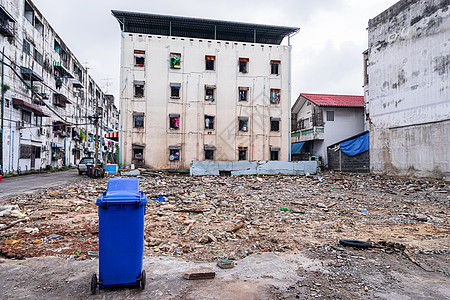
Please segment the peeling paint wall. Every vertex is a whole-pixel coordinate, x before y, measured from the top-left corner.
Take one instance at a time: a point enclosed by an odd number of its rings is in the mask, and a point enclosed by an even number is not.
[[[443,178],[450,175],[449,153],[450,143],[450,81],[449,77],[450,63],[450,12],[448,0],[436,0],[422,1],[402,0],[369,22],[368,83],[365,88],[366,106],[366,113],[369,113],[370,129],[370,152],[371,170],[375,173],[386,173]]]

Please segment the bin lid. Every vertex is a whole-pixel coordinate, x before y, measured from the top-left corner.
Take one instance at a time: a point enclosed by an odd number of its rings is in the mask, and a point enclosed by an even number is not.
[[[147,205],[147,197],[142,193],[144,192],[139,192],[139,180],[136,178],[113,178],[108,181],[107,191],[100,196],[96,202],[96,205],[101,206],[105,204],[132,204]]]

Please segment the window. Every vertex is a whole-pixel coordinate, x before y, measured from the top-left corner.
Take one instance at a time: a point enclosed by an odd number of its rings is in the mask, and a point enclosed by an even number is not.
[[[169,115],[170,123],[170,129],[179,129],[180,123],[179,125],[180,119],[180,115],[178,114],[171,114]]]
[[[145,64],[145,51],[143,50],[134,50],[134,54],[135,66],[143,67]]]
[[[239,58],[239,72],[243,73],[247,73],[248,71],[249,59],[247,58]]]
[[[171,94],[171,98],[178,99],[180,98],[180,92],[181,84],[179,83],[170,83]]]
[[[215,118],[216,117],[212,116],[205,115],[205,129],[208,130],[213,130],[214,128],[214,124]]]
[[[66,51],[62,49],[61,48],[60,55],[62,60],[66,62],[68,60],[68,56]]]
[[[32,150],[32,146],[30,145],[22,144],[20,147],[20,159],[29,159],[31,158]]]
[[[42,66],[43,64],[43,55],[39,53],[35,48],[34,50],[34,58],[37,63]]]
[[[181,147],[179,146],[169,146],[169,159],[170,161],[179,160],[180,158],[180,153]]]
[[[35,115],[34,118],[35,116],[35,125],[39,127],[43,126],[42,125],[42,116]]]
[[[58,41],[55,40],[54,43],[54,49],[56,53],[59,53],[60,51],[60,43],[59,45]]]
[[[238,150],[238,160],[247,160],[247,147],[239,147]]]
[[[326,117],[327,119],[327,121],[334,121],[334,111],[327,111]]]
[[[176,69],[182,68],[181,67],[181,54],[177,53],[170,53],[170,67]]]
[[[25,1],[24,15],[27,20],[32,24],[33,24],[34,20],[34,11],[33,9],[28,2]]]
[[[22,111],[22,120],[28,123],[31,123],[31,112],[23,110]]]
[[[274,75],[279,75],[280,68],[279,67],[281,62],[278,60],[271,60],[271,74]]]
[[[140,98],[144,97],[144,88],[145,82],[143,81],[134,81],[134,97],[136,98]]]
[[[143,128],[144,126],[144,113],[133,113],[133,119],[134,127],[137,128]]]
[[[41,21],[37,18],[35,18],[35,27],[37,31],[41,34],[43,34],[44,28],[44,27]]]
[[[279,154],[280,148],[278,147],[271,147],[270,152],[270,160],[274,161],[278,161],[279,159]]]
[[[248,101],[248,94],[249,88],[247,87],[239,87],[239,101]]]
[[[205,100],[213,102],[215,102],[215,86],[213,85],[205,85]]]
[[[206,70],[215,70],[215,56],[205,56],[205,66]]]
[[[279,127],[281,119],[282,118],[271,118],[271,131],[276,131],[277,133],[280,129],[280,125]]]
[[[25,39],[23,39],[23,52],[29,55],[30,55],[31,51],[31,46],[29,42]]]
[[[248,117],[239,117],[239,131],[244,131],[244,132],[248,131]]]
[[[134,147],[133,145],[133,161],[142,162],[143,160],[143,151],[144,151],[143,147]]]
[[[214,147],[216,146],[204,146],[205,161],[206,160],[214,160],[214,152],[216,148]]]
[[[271,89],[270,96],[270,103],[273,104],[279,104],[280,102],[280,89]]]
[[[41,157],[41,147],[37,147],[33,148],[35,149],[35,159],[40,159]]]

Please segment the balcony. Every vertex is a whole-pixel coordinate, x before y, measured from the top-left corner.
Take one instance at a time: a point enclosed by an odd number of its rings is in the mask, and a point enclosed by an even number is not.
[[[292,132],[291,137],[291,143],[294,143],[307,141],[318,140],[323,140],[324,138],[324,127],[322,126],[318,126],[307,129],[303,129]]]
[[[4,5],[0,5],[0,34],[6,37],[13,37],[15,34],[15,25],[16,21],[3,6]]]

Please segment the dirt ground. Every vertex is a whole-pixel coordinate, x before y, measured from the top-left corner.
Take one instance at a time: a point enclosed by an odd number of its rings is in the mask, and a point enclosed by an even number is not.
[[[149,201],[145,218],[144,266],[153,274],[147,290],[141,292],[130,289],[120,289],[100,292],[104,297],[119,298],[200,299],[304,299],[313,298],[344,299],[367,298],[402,299],[450,299],[449,236],[449,204],[450,196],[448,184],[442,181],[416,180],[369,175],[331,173],[309,176],[188,177],[184,175],[141,172],[140,184]],[[64,294],[74,298],[88,298],[89,278],[99,265],[95,255],[98,250],[98,219],[95,201],[106,188],[107,180],[90,180],[37,193],[9,199],[10,207],[0,207],[0,254],[3,259],[0,265],[1,276],[0,287],[5,293],[7,299],[21,298],[24,294],[14,292],[21,289],[35,293],[33,298],[52,298]],[[217,277],[213,280],[191,282],[182,279],[182,272],[196,264],[215,266],[215,261],[224,258],[236,260],[237,266],[230,270],[217,269]],[[370,242],[373,247],[365,250],[340,246],[339,239],[356,239]],[[16,283],[26,281],[26,269],[36,284],[34,288]],[[48,283],[50,291],[41,289],[46,285],[46,278],[54,278],[58,284]],[[176,287],[164,281],[164,277],[173,278]],[[39,268],[49,268],[45,278]],[[253,264],[263,266],[254,272]],[[38,259],[22,259],[42,256]]]

